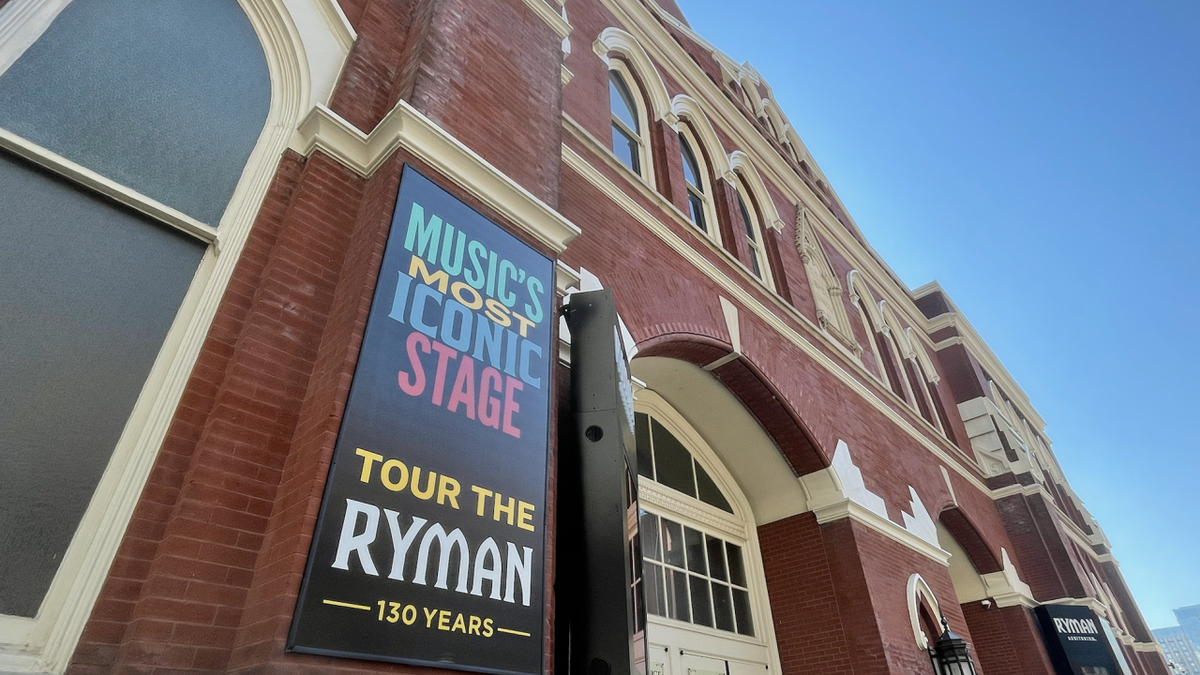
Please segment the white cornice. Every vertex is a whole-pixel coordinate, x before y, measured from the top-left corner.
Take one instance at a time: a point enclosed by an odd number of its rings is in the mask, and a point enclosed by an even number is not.
[[[405,102],[400,100],[370,134],[366,134],[324,106],[316,105],[300,124],[290,147],[306,156],[319,149],[362,176],[369,177],[400,147],[418,156],[558,255],[580,231],[576,226]]]

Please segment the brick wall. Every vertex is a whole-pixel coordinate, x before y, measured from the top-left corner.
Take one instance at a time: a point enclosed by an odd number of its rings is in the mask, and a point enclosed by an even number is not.
[[[1000,608],[993,605],[987,608],[981,602],[972,602],[961,605],[962,612],[973,637],[972,654],[982,668],[990,675],[1054,675],[1054,671],[1044,647],[1036,621],[1029,610],[1020,606]]]

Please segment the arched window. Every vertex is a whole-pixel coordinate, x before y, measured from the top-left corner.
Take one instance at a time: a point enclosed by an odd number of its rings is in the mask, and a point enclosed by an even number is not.
[[[870,291],[857,276],[857,271],[852,271],[847,278],[851,289],[851,301],[858,307],[871,345],[876,355],[879,379],[899,396],[905,398],[896,359],[887,342],[882,327],[886,325]]]
[[[0,558],[0,661],[4,645],[19,644],[46,663],[65,664],[91,605],[145,477],[137,469],[158,447],[211,316],[204,314],[202,299],[218,295],[237,255],[216,256],[217,230],[226,242],[244,241],[255,200],[242,175],[249,163],[259,175],[273,170],[283,146],[268,133],[285,113],[271,108],[272,82],[264,49],[246,12],[237,1],[143,3],[137,0],[44,3],[34,12],[16,12],[19,0],[0,10],[0,31],[8,36],[0,57],[0,238],[0,301],[10,316],[0,343],[0,483],[0,540],[9,544]]]
[[[683,172],[687,187],[688,215],[693,224],[701,231],[710,237],[715,236],[716,224],[712,214],[708,176],[705,165],[701,162],[694,148],[694,138],[689,129],[682,125],[679,134]]]
[[[743,223],[752,272],[756,277],[770,288],[774,288],[760,220],[757,216],[757,212],[747,204],[747,188],[739,175],[736,185],[738,210]]]
[[[748,548],[749,529],[706,464],[710,461],[699,452],[700,439],[691,428],[661,402],[652,413],[636,412],[636,441],[638,457],[641,541],[644,559],[643,582],[647,614],[680,629],[685,625],[715,635],[756,637],[760,632],[755,619],[755,596],[761,575],[754,572],[758,564]],[[654,641],[669,639],[670,632],[652,628]]]
[[[615,155],[637,175],[644,175],[642,170],[646,147],[642,136],[643,128],[641,109],[627,84],[626,79],[617,69],[609,70],[611,123],[613,150]]]
[[[892,314],[886,300],[881,300],[877,305],[882,322],[880,328],[880,332],[876,334],[877,343],[889,369],[889,375],[892,391],[911,407],[916,407],[916,398],[913,394],[910,379],[906,374],[901,372],[904,367],[905,360],[901,354],[899,341],[902,335],[899,322]]]

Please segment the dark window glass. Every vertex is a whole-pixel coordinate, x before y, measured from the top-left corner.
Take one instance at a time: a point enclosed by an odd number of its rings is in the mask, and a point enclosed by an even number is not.
[[[652,560],[661,561],[662,559],[659,535],[659,522],[658,517],[652,514],[642,511],[640,515],[640,532],[644,557]]]
[[[669,618],[691,622],[691,613],[688,592],[688,576],[686,572],[671,569],[667,569],[667,591],[669,595]]]
[[[689,209],[689,216],[693,223],[701,230],[707,231],[706,220],[704,215],[703,200],[695,193],[689,191],[688,199]]]
[[[41,36],[0,79],[0,127],[208,224],[217,226],[263,127],[270,103],[270,78],[263,50],[243,10],[235,0],[155,0],[72,1]]]
[[[740,213],[748,239],[752,242],[757,242],[757,238],[751,217],[744,201],[744,200],[739,192],[737,199]]]
[[[625,131],[615,124],[613,126],[613,146],[614,154],[627,166],[635,172],[640,172],[639,150],[640,146],[638,142]]]
[[[685,536],[687,555],[687,567],[689,571],[704,574],[708,573],[706,562],[704,539],[704,535],[700,532],[689,527],[685,527]]]
[[[628,88],[618,73],[610,71],[610,104],[612,119],[612,137],[614,154],[634,172],[640,172],[641,153],[640,128],[635,113],[636,108]]]
[[[634,113],[635,107],[632,96],[622,77],[615,72],[610,71],[610,102],[612,115],[625,124],[629,130],[636,134],[640,131],[638,122]]]
[[[747,584],[741,549],[739,546],[726,542],[727,554],[727,559],[730,575],[730,580],[733,584],[745,587]]]
[[[749,635],[753,634],[748,592],[742,587],[746,584],[740,547],[681,524],[643,512],[640,523],[645,533],[652,521],[662,534],[666,567],[648,557],[644,560],[644,575],[645,601],[648,613]],[[735,580],[732,588],[725,580],[731,573]]]
[[[693,152],[688,142],[684,136],[680,133],[679,138],[681,148],[683,168],[685,179],[689,185],[695,188],[702,193],[702,185],[699,180],[700,172]]]
[[[635,418],[635,437],[639,475],[654,479],[652,450],[650,441],[649,418],[645,413],[636,413]]]
[[[737,624],[737,632],[742,635],[753,636],[754,630],[749,596],[747,591],[736,589],[732,589],[735,616]]]
[[[661,520],[664,561],[668,564],[683,568],[685,564],[683,529],[681,525],[665,518]]]
[[[711,577],[724,581],[728,581],[727,569],[725,563],[724,542],[721,540],[708,535],[706,542],[710,572]]]
[[[698,489],[698,496],[700,500],[715,507],[732,514],[733,510],[728,501],[704,468],[697,464],[695,469]]]
[[[713,581],[712,585],[715,625],[718,629],[734,632],[735,628],[732,600],[729,586]]]
[[[760,260],[761,253],[759,246],[758,237],[752,220],[749,211],[740,192],[737,199],[740,213],[746,233],[749,245],[748,247],[752,271],[756,277],[762,279],[762,266]]]
[[[645,563],[644,568],[644,578],[645,600],[648,613],[660,616],[666,616],[667,612],[663,581],[663,568],[653,563]]]
[[[689,583],[691,591],[692,609],[692,623],[712,627],[713,625],[709,584],[708,580],[699,576],[689,575]]]
[[[0,343],[0,614],[34,617],[119,438],[207,246],[0,152]]]
[[[692,455],[672,434],[656,421],[651,420],[652,433],[657,482],[693,497],[697,497]]]

